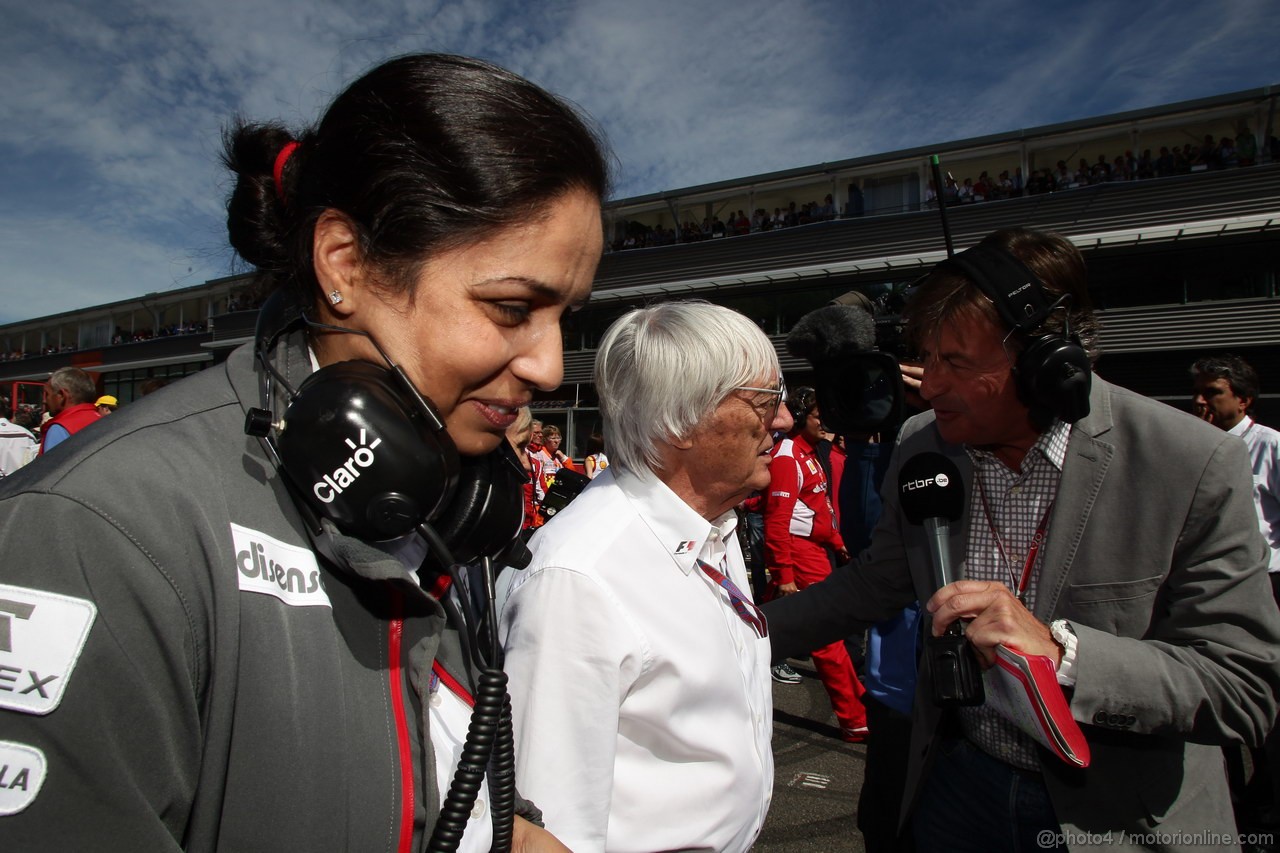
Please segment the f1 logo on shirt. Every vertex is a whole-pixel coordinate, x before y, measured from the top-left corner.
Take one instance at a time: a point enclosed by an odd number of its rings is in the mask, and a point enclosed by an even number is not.
[[[0,584],[0,708],[38,715],[49,714],[60,703],[68,680],[85,645],[90,628],[96,616],[96,607],[91,601],[28,588]]]
[[[696,544],[696,540],[688,540],[677,543],[674,553],[676,555],[691,553]]]

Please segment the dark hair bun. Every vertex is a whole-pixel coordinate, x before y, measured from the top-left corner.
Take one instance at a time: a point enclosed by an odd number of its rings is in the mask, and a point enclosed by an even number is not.
[[[273,173],[277,156],[294,138],[283,126],[272,124],[250,124],[238,119],[224,134],[224,163],[236,176],[235,186],[227,202],[228,232],[231,245],[243,259],[261,270],[273,272],[284,269],[289,263],[289,227],[285,219],[285,204],[276,192]],[[287,199],[288,177],[295,171],[300,150],[295,150],[286,163],[282,182]]]
[[[415,272],[430,254],[474,240],[498,228],[524,221],[543,205],[576,188],[603,199],[607,188],[607,167],[598,138],[571,106],[510,71],[474,59],[440,54],[418,54],[396,58],[374,68],[339,94],[315,128],[298,135],[300,145],[285,162],[279,195],[272,176],[279,154],[294,138],[283,125],[235,123],[224,135],[224,161],[237,177],[228,205],[229,241],[243,259],[257,267],[270,287],[292,284],[303,294],[318,295],[311,249],[314,225],[327,210],[337,211],[349,221],[359,239],[362,261],[376,271],[379,285],[396,291],[415,287]]]

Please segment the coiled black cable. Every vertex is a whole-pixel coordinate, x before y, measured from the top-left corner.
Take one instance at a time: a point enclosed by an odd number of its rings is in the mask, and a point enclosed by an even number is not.
[[[516,802],[515,778],[514,740],[510,699],[505,690],[506,673],[501,673],[504,681],[504,692],[502,709],[493,754],[490,761],[490,796],[494,828],[493,851],[509,851],[513,841],[513,832]]]
[[[475,632],[478,624],[470,606],[458,566],[452,560],[446,545],[429,525],[421,524],[418,529],[447,568],[459,596],[445,595],[440,598],[450,621],[457,626],[463,653],[477,671],[474,708],[458,765],[427,847],[431,853],[454,853],[459,847],[490,763],[494,760],[494,769],[489,775],[490,810],[493,827],[492,853],[508,853],[513,839],[514,805],[514,741],[511,731],[511,714],[506,673],[485,659]]]
[[[506,698],[506,674],[498,670],[488,670],[478,673],[474,710],[458,766],[427,848],[434,853],[452,853],[457,850],[479,793],[497,740]],[[494,813],[494,851],[509,851],[512,828],[510,819],[505,830],[506,846],[500,846],[497,809]],[[495,799],[496,779],[490,779],[490,799]]]

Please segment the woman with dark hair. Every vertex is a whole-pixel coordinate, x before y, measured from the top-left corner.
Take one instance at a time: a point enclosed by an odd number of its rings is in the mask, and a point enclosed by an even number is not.
[[[227,132],[225,161],[236,177],[227,207],[230,242],[271,293],[260,314],[257,338],[214,367],[127,407],[52,461],[5,478],[0,498],[0,651],[33,673],[31,690],[0,692],[5,724],[0,760],[24,785],[2,799],[7,847],[16,849],[191,850],[563,850],[507,783],[514,775],[502,677],[470,604],[455,564],[518,559],[522,478],[504,434],[537,389],[551,390],[562,381],[561,317],[587,299],[602,248],[601,209],[608,173],[598,140],[571,107],[520,77],[478,60],[414,54],[378,66],[340,94],[317,125],[295,134],[281,124],[238,124]]]

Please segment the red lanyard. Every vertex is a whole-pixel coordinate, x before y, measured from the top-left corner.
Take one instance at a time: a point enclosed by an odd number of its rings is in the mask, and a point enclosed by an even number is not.
[[[1027,603],[1027,590],[1032,569],[1034,565],[1040,548],[1047,536],[1047,528],[1054,501],[1050,501],[1038,525],[1030,543],[1020,578],[1015,575],[1012,562],[1009,558],[992,516],[980,475],[979,473],[975,478],[987,522],[1000,554],[1006,565],[1018,599],[1025,607]]]
[[[434,660],[432,664],[432,675],[430,681],[429,692],[434,693],[442,682],[452,692],[469,706],[474,707],[475,701],[473,696],[461,683],[448,672],[438,660]]]

